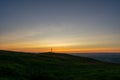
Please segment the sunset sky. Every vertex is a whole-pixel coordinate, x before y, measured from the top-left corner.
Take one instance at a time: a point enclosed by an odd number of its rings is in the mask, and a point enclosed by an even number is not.
[[[3,50],[27,51],[30,52],[46,52],[50,50],[52,47],[54,52],[120,52],[120,0],[0,0],[0,49]]]

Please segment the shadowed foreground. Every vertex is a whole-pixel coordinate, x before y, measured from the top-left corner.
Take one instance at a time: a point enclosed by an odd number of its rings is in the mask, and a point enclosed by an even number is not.
[[[45,53],[36,54],[28,53],[16,52],[6,51],[2,51],[1,49],[0,54],[0,80],[120,80],[120,66],[119,64],[115,64],[102,62],[89,58],[73,56],[67,54],[63,54]]]

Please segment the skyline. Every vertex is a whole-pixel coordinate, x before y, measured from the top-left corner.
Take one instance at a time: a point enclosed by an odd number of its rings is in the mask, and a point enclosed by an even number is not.
[[[58,52],[120,52],[120,14],[120,1],[118,0],[1,0],[0,3],[0,13],[1,11],[0,20],[1,21],[0,28],[0,49],[3,50],[14,50],[19,51],[38,52],[45,52],[49,51],[50,48],[53,48],[53,51]]]

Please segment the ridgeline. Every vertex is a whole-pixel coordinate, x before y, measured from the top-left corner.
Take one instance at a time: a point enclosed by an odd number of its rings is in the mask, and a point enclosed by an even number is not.
[[[103,62],[93,59],[85,57],[72,56],[72,55],[56,53],[51,53],[53,52],[34,54],[36,53],[28,53],[20,52],[6,51],[0,50],[0,80],[120,80],[120,64],[116,64]]]

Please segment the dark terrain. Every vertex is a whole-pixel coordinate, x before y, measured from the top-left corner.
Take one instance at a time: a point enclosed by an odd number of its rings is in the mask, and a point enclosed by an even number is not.
[[[30,53],[17,52],[7,51],[0,50],[0,80],[120,80],[120,64],[111,63],[103,62],[93,59],[85,57],[82,57],[74,56],[66,54],[50,53],[42,53],[38,54]]]
[[[119,63],[120,65],[120,53],[75,53],[71,55],[78,56],[87,57],[91,58],[102,61],[106,62],[115,63]]]

